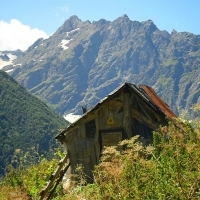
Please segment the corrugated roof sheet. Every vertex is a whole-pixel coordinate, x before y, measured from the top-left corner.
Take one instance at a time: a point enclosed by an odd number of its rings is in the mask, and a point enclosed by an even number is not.
[[[173,118],[174,118],[178,117],[171,111],[169,107],[156,93],[151,87],[144,85],[139,86],[146,92],[151,100],[166,114],[169,118],[173,120]]]

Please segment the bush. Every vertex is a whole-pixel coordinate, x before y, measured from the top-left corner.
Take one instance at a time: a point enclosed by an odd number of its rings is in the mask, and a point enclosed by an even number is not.
[[[35,164],[35,158],[33,164],[29,163],[31,162],[30,156],[32,159],[34,152],[33,150],[32,153],[28,152],[26,152],[24,156],[22,153],[18,152],[18,157],[16,154],[15,158],[16,158],[15,162],[17,162],[17,169],[12,167],[10,164],[7,168],[7,172],[6,176],[0,183],[0,197],[3,196],[1,199],[14,199],[14,197],[12,197],[14,193],[13,191],[19,191],[14,195],[19,194],[20,197],[20,190],[22,194],[26,195],[28,199],[37,199],[39,196],[40,191],[44,188],[49,180],[50,177],[58,166],[58,161],[60,161],[56,158],[55,158],[50,161],[45,158],[42,156],[38,157],[38,164]],[[8,194],[5,196],[4,190]],[[58,191],[59,189],[56,191],[60,194]],[[21,198],[24,199],[26,198]]]
[[[199,123],[192,124],[188,123],[182,124],[178,127],[170,122],[169,127],[162,127],[156,132],[154,132],[154,141],[152,146],[143,146],[139,141],[138,136],[131,138],[131,140],[125,140],[115,147],[108,147],[104,149],[100,164],[95,167],[94,174],[95,179],[94,183],[83,186],[79,184],[65,195],[62,194],[61,189],[56,192],[54,199],[67,200],[73,199],[108,200],[116,200],[120,199],[124,200],[159,199],[200,199],[200,153],[199,149],[200,145],[200,127]],[[57,162],[56,160],[49,161],[42,159],[38,165],[32,166],[25,170],[20,171],[14,170],[9,173],[1,188],[5,188],[6,183],[8,187],[21,188],[20,192],[25,195],[27,194],[33,199],[37,199],[39,192],[43,187],[51,174],[55,169]],[[79,166],[80,180],[85,180],[83,175]]]
[[[200,199],[200,153],[199,149],[200,145],[200,139],[199,124],[192,125],[189,123],[181,124],[181,128],[170,123],[168,127],[162,127],[156,132],[154,132],[154,145],[145,147],[139,142],[138,137],[134,137],[130,140],[126,140],[121,142],[118,147],[109,147],[105,148],[100,164],[95,167],[94,176],[95,174],[95,183],[81,188],[81,190],[74,190],[63,199],[94,199],[98,200],[105,199],[109,200],[120,199],[126,200],[133,199],[192,199]],[[118,151],[119,147],[125,148],[125,151]]]

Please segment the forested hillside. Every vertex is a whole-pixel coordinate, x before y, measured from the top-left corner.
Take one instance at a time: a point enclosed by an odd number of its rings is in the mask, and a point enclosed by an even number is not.
[[[38,154],[43,154],[50,157],[50,153],[49,149],[58,146],[55,142],[54,136],[58,133],[59,129],[65,128],[69,123],[60,116],[56,114],[43,102],[26,91],[26,89],[22,87],[11,77],[6,73],[4,71],[0,71],[0,142],[0,164],[1,168],[0,170],[0,174],[3,174],[5,166],[8,166],[13,158],[14,152],[24,152],[24,154],[29,151],[37,151]]]

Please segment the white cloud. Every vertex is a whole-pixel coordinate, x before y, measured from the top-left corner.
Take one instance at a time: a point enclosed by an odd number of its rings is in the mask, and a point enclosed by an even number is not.
[[[31,27],[27,25],[22,24],[21,22],[15,19],[11,19],[9,23],[4,21],[0,21],[0,51],[7,50],[16,50],[18,49],[25,50],[31,45],[38,39],[42,37],[42,38],[46,38],[48,37],[46,33],[43,31],[36,28],[31,29]]]

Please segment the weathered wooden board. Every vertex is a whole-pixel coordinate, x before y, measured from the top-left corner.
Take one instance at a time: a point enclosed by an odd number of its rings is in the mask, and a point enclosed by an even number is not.
[[[92,170],[93,170],[95,165],[98,164],[98,160],[96,159],[100,159],[95,155],[99,154],[99,148],[97,148],[93,139],[84,138],[86,139],[81,139],[77,140],[73,147],[70,149],[71,155],[71,161],[72,169],[72,173],[75,173],[75,168],[76,170],[77,165],[81,164],[83,166],[84,170],[83,170],[86,175],[87,173],[88,179],[88,180],[90,183],[93,177]]]
[[[158,128],[160,126],[158,125],[160,124],[156,123],[150,119],[148,118],[144,115],[137,111],[138,110],[131,109],[132,113],[131,112],[131,117],[132,117],[145,124],[150,127],[154,130]]]
[[[101,137],[102,147],[107,146],[113,146],[117,145],[120,141],[122,141],[123,136],[122,132],[106,132],[108,133],[104,132],[106,133],[101,133]]]

